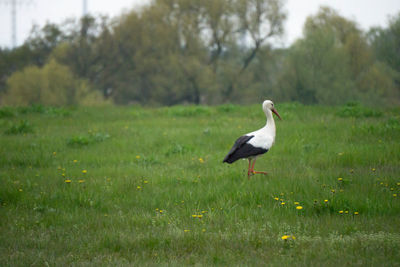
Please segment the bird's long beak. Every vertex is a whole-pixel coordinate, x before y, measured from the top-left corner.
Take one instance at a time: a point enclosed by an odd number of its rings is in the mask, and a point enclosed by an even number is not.
[[[272,112],[276,115],[277,115],[277,117],[281,120],[282,120],[280,116],[275,108],[272,108]]]

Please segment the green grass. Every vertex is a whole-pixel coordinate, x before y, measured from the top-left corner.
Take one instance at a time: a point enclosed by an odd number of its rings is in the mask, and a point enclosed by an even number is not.
[[[277,122],[277,143],[268,153],[257,160],[256,170],[269,172],[268,176],[257,175],[247,180],[247,161],[239,161],[231,165],[221,163],[236,138],[242,134],[262,127],[266,121],[260,105],[244,106],[227,105],[215,107],[178,107],[151,109],[136,107],[116,107],[63,109],[39,107],[21,109],[5,108],[0,110],[0,266],[126,265],[147,266],[169,265],[274,266],[340,266],[347,265],[400,266],[400,108],[372,111],[358,105],[339,107],[317,107],[278,103],[277,108],[283,120]],[[22,120],[35,130],[7,135],[10,125],[19,125]],[[284,235],[294,236],[295,240],[281,240]],[[300,211],[294,202],[303,207]]]

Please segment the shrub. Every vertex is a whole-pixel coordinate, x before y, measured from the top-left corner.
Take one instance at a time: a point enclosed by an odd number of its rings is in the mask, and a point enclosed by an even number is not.
[[[18,134],[32,133],[33,132],[33,128],[29,122],[25,120],[23,120],[16,124],[12,125],[9,129],[5,131],[5,134],[13,135]]]

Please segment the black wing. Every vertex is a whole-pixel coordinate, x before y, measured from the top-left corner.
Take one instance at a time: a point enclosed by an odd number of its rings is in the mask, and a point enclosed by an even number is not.
[[[235,154],[236,150],[237,151],[247,143],[250,139],[254,137],[253,135],[251,136],[244,135],[244,136],[239,137],[235,142],[233,146],[224,159],[223,162],[231,163],[237,159],[233,160],[232,156]]]
[[[241,158],[247,158],[253,156],[255,156],[266,153],[269,150],[261,148],[252,146],[254,145],[248,144],[249,140],[255,136],[251,135],[253,136],[246,136],[246,135],[238,138],[233,146],[229,152],[225,157],[223,161],[223,162],[232,163]]]

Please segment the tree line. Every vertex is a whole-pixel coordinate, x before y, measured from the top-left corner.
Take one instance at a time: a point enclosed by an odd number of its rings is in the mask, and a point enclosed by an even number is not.
[[[327,7],[321,7],[317,14],[308,17],[303,27],[303,36],[287,48],[275,48],[272,43],[284,33],[284,22],[287,16],[282,0],[156,0],[138,10],[132,10],[115,18],[86,16],[78,20],[69,20],[60,25],[49,23],[41,28],[35,27],[23,45],[14,49],[0,49],[0,105],[28,105],[35,104],[58,105],[91,105],[108,103],[153,105],[241,103],[250,103],[269,98],[279,101],[296,101],[308,104],[325,104],[334,105],[354,101],[371,105],[382,104],[400,104],[400,13],[390,19],[387,28],[376,27],[364,32],[356,22],[342,16],[336,11]]]

